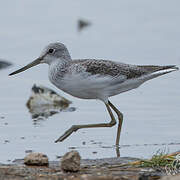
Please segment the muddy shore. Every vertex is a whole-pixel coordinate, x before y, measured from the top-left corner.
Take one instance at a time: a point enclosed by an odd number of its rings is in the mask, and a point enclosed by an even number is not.
[[[60,162],[56,161],[50,163],[48,167],[38,166],[27,166],[23,164],[23,160],[17,160],[12,164],[0,164],[0,180],[8,180],[12,179],[17,180],[25,179],[32,180],[39,179],[37,180],[46,179],[55,179],[55,180],[59,179],[84,180],[90,180],[94,179],[101,180],[115,180],[113,179],[120,180],[138,180],[136,179],[147,180],[159,179],[166,174],[162,171],[157,169],[148,168],[144,168],[128,166],[127,163],[137,161],[137,158],[121,157],[119,158],[110,158],[91,160],[85,159],[81,161],[81,168],[79,172],[73,173],[67,173],[63,172],[60,168]]]

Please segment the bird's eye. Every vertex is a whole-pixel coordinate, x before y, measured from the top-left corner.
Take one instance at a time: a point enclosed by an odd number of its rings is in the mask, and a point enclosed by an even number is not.
[[[53,53],[54,52],[54,48],[53,50],[52,48],[48,50],[48,53]]]

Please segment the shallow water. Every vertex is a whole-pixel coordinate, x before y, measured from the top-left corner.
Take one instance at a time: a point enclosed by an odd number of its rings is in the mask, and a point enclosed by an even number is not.
[[[50,42],[60,41],[66,44],[73,58],[97,58],[112,59],[115,61],[136,64],[175,64],[180,66],[180,38],[179,34],[180,30],[180,13],[179,9],[180,1],[152,0],[145,1],[141,0],[133,1],[128,0],[118,1],[110,1],[106,2],[102,0],[92,2],[80,0],[74,1],[61,1],[55,0],[52,2],[47,0],[31,1],[16,0],[12,1],[8,0],[1,2],[0,10],[0,20],[1,24],[0,37],[1,57],[14,63],[14,67],[0,71],[0,102],[0,162],[10,162],[17,158],[23,158],[26,150],[32,150],[36,152],[42,152],[47,154],[51,160],[56,160],[56,155],[61,156],[66,152],[74,148],[78,150],[83,158],[91,158],[116,157],[116,151],[114,147],[116,135],[116,127],[110,128],[86,129],[80,130],[72,135],[64,142],[55,144],[54,141],[66,130],[73,124],[82,124],[104,122],[108,122],[109,120],[105,107],[101,102],[94,100],[84,100],[78,99],[66,94],[59,90],[50,83],[47,76],[47,71],[48,67],[45,65],[38,66],[18,75],[12,77],[8,77],[9,73],[28,63],[38,56],[43,47]],[[124,113],[124,120],[121,138],[121,146],[120,150],[121,156],[130,156],[147,158],[151,156],[160,149],[170,152],[179,150],[180,144],[180,135],[179,131],[180,121],[179,113],[180,93],[180,71],[155,79],[146,83],[136,90],[131,91],[111,98],[111,101]],[[43,85],[53,89],[73,102],[72,106],[78,109],[73,112],[62,112],[36,124],[35,125],[25,105],[30,95],[30,90],[34,83]],[[90,21],[93,24],[79,33],[77,29],[77,20],[81,17]]]

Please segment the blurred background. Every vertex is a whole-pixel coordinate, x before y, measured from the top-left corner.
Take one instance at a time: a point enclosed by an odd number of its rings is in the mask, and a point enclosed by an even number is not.
[[[14,65],[7,69],[0,69],[0,162],[6,163],[18,158],[23,158],[26,153],[30,151],[46,153],[51,160],[57,160],[57,156],[61,156],[72,148],[78,150],[83,158],[96,159],[94,158],[116,157],[115,145],[116,131],[117,127],[109,128],[86,129],[80,130],[72,135],[62,143],[55,144],[54,141],[68,129],[72,124],[82,124],[104,122],[108,122],[109,118],[103,103],[93,100],[81,100],[64,93],[51,84],[48,79],[48,65],[41,65],[33,68],[25,72],[12,77],[8,77],[9,73],[25,65],[33,60],[40,54],[42,50],[48,43],[58,41],[64,43],[68,48],[73,59],[84,58],[108,59],[120,62],[135,64],[150,64],[161,65],[174,64],[180,67],[180,10],[179,12],[180,1],[176,0],[172,1],[166,0],[138,0],[134,1],[130,0],[95,1],[73,0],[52,0],[33,0],[27,1],[19,0],[7,1],[1,1],[0,12],[0,20],[1,24],[0,33],[0,58],[5,59]],[[145,158],[149,157],[160,149],[166,149],[169,153],[180,149],[180,133],[179,133],[180,121],[179,113],[180,107],[180,72],[175,72],[145,83],[139,88],[111,98],[111,101],[124,113],[124,119],[120,144],[120,152],[122,157],[127,156]],[[34,83],[43,85],[52,89],[74,103],[70,106],[76,107],[76,111],[70,112],[62,112],[54,115],[46,119],[42,119],[39,123],[34,123],[26,106],[26,103],[30,95],[32,87]]]

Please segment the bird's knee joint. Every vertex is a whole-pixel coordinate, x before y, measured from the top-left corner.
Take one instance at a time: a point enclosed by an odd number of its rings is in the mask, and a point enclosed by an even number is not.
[[[122,113],[118,113],[119,119],[123,120],[123,114]]]
[[[77,131],[78,129],[77,125],[74,125],[71,127],[73,131]]]
[[[111,127],[115,125],[116,125],[116,121],[112,121],[109,123]]]

